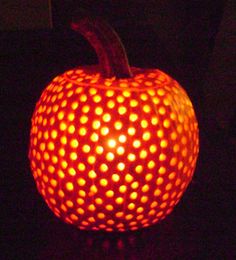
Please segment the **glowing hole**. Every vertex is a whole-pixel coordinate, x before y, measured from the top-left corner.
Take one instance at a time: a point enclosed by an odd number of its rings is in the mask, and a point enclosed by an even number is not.
[[[69,121],[73,121],[75,117],[76,116],[72,113],[69,113],[68,115],[68,119]]]
[[[134,127],[129,127],[128,130],[128,134],[132,136],[133,135],[135,134],[136,130]]]
[[[88,119],[88,117],[84,115],[80,117],[80,122],[83,124],[87,123]]]
[[[82,107],[82,112],[84,113],[88,113],[90,109],[91,108],[87,105],[86,105]]]
[[[95,211],[96,209],[95,205],[91,204],[88,206],[88,210],[91,211]]]
[[[170,124],[170,120],[169,119],[165,119],[163,123],[163,125],[165,128],[169,128],[171,123]]]
[[[129,198],[133,200],[137,199],[138,195],[138,193],[136,192],[132,192],[129,197],[131,197]]]
[[[132,107],[136,107],[138,105],[138,101],[133,99],[130,101],[130,106]]]
[[[125,135],[120,135],[118,139],[120,141],[118,142],[125,143],[127,139]]]
[[[145,150],[141,150],[139,155],[141,159],[145,159],[147,156],[147,151]]]
[[[144,141],[148,141],[151,137],[151,136],[150,132],[144,132],[142,137]]]
[[[106,158],[108,161],[112,161],[114,158],[115,157],[113,153],[109,152],[106,154]]]
[[[79,135],[84,136],[86,135],[87,131],[85,127],[81,127],[79,130]]]
[[[71,147],[73,148],[77,148],[79,144],[79,143],[76,139],[72,139],[70,143]]]
[[[84,164],[83,163],[79,163],[78,165],[78,169],[81,171],[84,171],[86,168]]]
[[[107,127],[102,127],[101,130],[101,134],[105,136],[106,135],[109,133],[109,128]]]
[[[162,148],[166,148],[168,145],[168,144],[167,140],[161,140],[160,145]]]
[[[73,183],[69,182],[66,183],[66,188],[68,191],[72,191],[74,188]]]
[[[143,110],[145,113],[149,113],[151,110],[151,109],[149,105],[145,105],[143,106]]]
[[[125,150],[122,146],[119,146],[117,149],[117,154],[120,155],[124,154]]]
[[[79,186],[83,186],[87,183],[86,182],[83,178],[79,178],[77,181],[77,182]]]
[[[133,113],[129,116],[129,120],[132,122],[134,122],[138,119],[138,115]]]
[[[152,125],[157,125],[158,123],[158,118],[156,117],[152,117],[151,120]]]
[[[143,169],[143,166],[142,165],[138,165],[135,167],[135,171],[138,173],[142,173]]]
[[[125,177],[125,181],[129,183],[133,181],[133,176],[130,174],[126,174]]]
[[[94,133],[90,136],[90,140],[93,142],[97,142],[99,138],[98,134]]]
[[[103,200],[100,198],[96,198],[95,201],[96,204],[101,205],[103,204]]]
[[[159,156],[159,161],[165,161],[167,156],[163,153],[162,152]]]
[[[158,130],[157,132],[157,136],[160,138],[162,138],[164,135],[164,131],[162,130]]]
[[[163,167],[160,167],[158,171],[160,175],[161,174],[162,175],[166,173],[166,168],[162,166]]]
[[[118,109],[118,113],[121,115],[125,114],[127,110],[126,107],[122,106],[121,105]]]
[[[102,172],[106,172],[108,170],[108,166],[107,165],[103,163],[103,164],[100,165],[100,169]]]
[[[98,129],[99,128],[101,124],[100,121],[96,120],[94,120],[92,124],[93,129]]]
[[[68,171],[69,175],[74,176],[76,175],[76,172],[74,168],[69,168]]]
[[[66,143],[67,145],[67,137],[66,136],[62,136],[60,139],[60,142],[65,145]]]
[[[102,154],[104,150],[102,146],[97,146],[96,149],[96,153],[98,154]]]
[[[109,122],[111,119],[111,115],[107,113],[103,115],[103,121],[105,122]]]
[[[147,120],[142,120],[141,123],[141,127],[143,128],[147,128],[148,127],[148,123]]]
[[[127,191],[127,187],[125,185],[121,185],[119,188],[119,192],[121,193],[125,193]]]
[[[139,140],[135,140],[133,141],[133,145],[135,148],[139,148],[141,146],[141,142]]]
[[[50,142],[48,144],[48,149],[52,151],[53,150],[55,149],[54,143]]]
[[[109,147],[114,148],[116,145],[116,141],[114,139],[110,139],[109,141],[108,139],[108,145]]]
[[[51,136],[54,140],[56,138],[58,134],[56,130],[52,130],[51,135]]]
[[[106,193],[106,195],[109,199],[110,198],[114,196],[114,191],[110,190],[109,189]]]
[[[122,204],[124,201],[125,200],[121,197],[117,197],[119,198],[116,198],[115,202],[118,204]]]
[[[148,166],[149,169],[153,169],[155,167],[155,163],[152,159],[152,161],[149,161],[147,166]]]
[[[117,164],[117,168],[119,171],[123,171],[125,168],[125,164],[121,162]]]
[[[150,173],[146,175],[145,178],[146,181],[149,181],[153,179],[153,175]]]
[[[78,156],[77,155],[75,152],[71,152],[73,153],[70,153],[70,159],[72,160],[76,160]]]
[[[116,130],[120,130],[121,129],[123,125],[122,122],[118,121],[117,120],[114,124],[114,126]]]
[[[164,107],[160,107],[159,110],[158,110],[161,115],[164,115],[166,113],[166,109]]]
[[[110,108],[111,109],[115,107],[115,102],[111,100],[110,101],[109,100],[107,104],[108,108]]]
[[[92,156],[89,156],[87,160],[89,164],[94,164],[96,161],[96,157],[91,155]]]
[[[136,181],[137,182],[133,182],[131,185],[131,188],[136,189],[139,187],[139,183]]]
[[[70,125],[68,129],[68,131],[71,135],[72,134],[75,132],[75,126],[74,125]]]
[[[107,186],[108,182],[107,180],[103,178],[103,179],[100,180],[100,185],[104,187]]]
[[[88,174],[89,178],[93,179],[97,177],[97,175],[95,171],[93,170],[91,170],[91,172],[90,170]]]
[[[84,151],[82,152],[89,153],[90,151],[90,146],[88,145],[84,145],[82,149]]]
[[[130,155],[129,153],[127,157],[129,161],[135,161],[136,157],[135,154],[130,153]]]
[[[96,115],[100,115],[104,112],[103,111],[102,107],[96,107],[95,109],[95,113]]]
[[[120,176],[118,174],[114,174],[112,175],[112,179],[114,182],[118,182],[120,180]]]

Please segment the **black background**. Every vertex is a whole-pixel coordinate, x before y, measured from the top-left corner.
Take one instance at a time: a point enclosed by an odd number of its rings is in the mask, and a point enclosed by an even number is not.
[[[226,1],[168,1],[164,4],[158,1],[122,1],[67,1],[66,5],[61,1],[53,1],[53,12],[54,30],[2,32],[0,45],[1,63],[1,118],[2,138],[1,153],[2,157],[1,176],[2,187],[1,192],[1,230],[3,259],[206,259],[233,259],[235,251],[233,226],[235,201],[233,194],[235,175],[235,124],[231,123],[227,131],[221,128],[216,119],[210,125],[205,114],[207,104],[204,92],[210,59],[214,49],[216,35],[219,30]],[[79,5],[90,12],[101,16],[111,23],[121,37],[132,65],[143,67],[157,67],[165,71],[179,81],[186,89],[195,107],[200,129],[200,153],[193,181],[172,214],[159,224],[136,232],[106,234],[81,231],[63,223],[53,215],[37,192],[30,170],[27,156],[31,116],[36,102],[45,86],[54,76],[79,65],[96,63],[96,57],[92,49],[82,37],[70,31],[68,21],[73,9]],[[214,114],[208,116],[214,119]]]

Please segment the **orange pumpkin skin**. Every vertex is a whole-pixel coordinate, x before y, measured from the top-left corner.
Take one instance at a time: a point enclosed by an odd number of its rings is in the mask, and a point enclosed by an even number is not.
[[[145,69],[131,68],[133,78],[121,79],[114,78],[106,79],[101,76],[98,69],[94,66],[73,69],[55,78],[43,92],[36,106],[32,119],[29,156],[33,174],[38,190],[53,213],[65,222],[76,225],[79,229],[92,230],[119,231],[134,230],[151,225],[166,217],[179,201],[192,178],[196,163],[199,149],[198,126],[193,107],[187,94],[177,82],[164,73],[156,69]]]

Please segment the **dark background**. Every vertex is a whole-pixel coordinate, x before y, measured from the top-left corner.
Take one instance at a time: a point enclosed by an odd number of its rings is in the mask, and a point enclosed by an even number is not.
[[[235,63],[236,27],[234,22],[235,8],[233,1],[186,1],[182,0],[168,1],[137,1],[52,1],[52,11],[53,29],[2,31],[0,37],[1,99],[2,138],[1,153],[2,158],[1,175],[1,230],[3,259],[234,259],[235,251],[234,215],[235,201],[233,194],[236,169],[235,82]],[[105,18],[117,31],[126,47],[131,65],[143,67],[157,67],[174,77],[187,91],[195,107],[200,129],[200,152],[196,170],[193,180],[182,199],[172,214],[159,224],[139,231],[119,234],[107,234],[80,231],[59,221],[51,212],[38,194],[31,174],[27,157],[31,116],[36,102],[45,86],[54,76],[79,65],[96,63],[96,57],[92,49],[84,39],[70,30],[68,24],[75,11],[80,14],[88,12]]]

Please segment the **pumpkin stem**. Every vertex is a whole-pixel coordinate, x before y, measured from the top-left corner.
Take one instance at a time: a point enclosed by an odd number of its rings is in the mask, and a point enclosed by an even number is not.
[[[108,78],[114,77],[119,78],[128,78],[132,76],[127,56],[124,48],[118,35],[107,23],[102,20],[98,18],[85,18],[80,20],[76,20],[71,23],[71,27],[74,31],[78,32],[84,36],[89,42],[95,50],[98,57],[100,69],[103,77]]]

